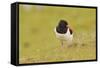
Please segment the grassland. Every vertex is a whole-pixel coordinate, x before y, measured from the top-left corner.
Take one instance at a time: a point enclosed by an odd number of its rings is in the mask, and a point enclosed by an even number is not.
[[[63,7],[54,7],[46,6],[48,7],[40,6],[32,6],[29,8],[25,8],[25,6],[20,5],[19,16],[20,28],[20,32],[19,37],[20,35],[19,42],[19,62],[22,63],[38,63],[45,62],[70,61],[83,60],[87,60],[96,59],[96,31],[95,33],[96,27],[96,20],[95,16],[96,11],[95,9],[81,8]],[[66,48],[67,44],[62,47],[60,42],[55,36],[54,29],[55,27],[58,23],[60,19],[64,19],[64,20],[68,21],[69,24],[72,29],[73,29],[74,33],[74,38],[72,47],[67,47]]]

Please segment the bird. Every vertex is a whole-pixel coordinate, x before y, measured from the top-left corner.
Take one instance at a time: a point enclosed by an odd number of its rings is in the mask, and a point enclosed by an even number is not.
[[[54,29],[55,34],[57,39],[59,39],[61,42],[61,44],[63,47],[65,42],[67,46],[71,46],[72,45],[73,37],[73,31],[70,27],[67,21],[65,20],[60,20],[58,24]]]

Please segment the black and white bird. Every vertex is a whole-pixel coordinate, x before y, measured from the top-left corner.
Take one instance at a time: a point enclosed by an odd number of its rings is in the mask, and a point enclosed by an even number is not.
[[[64,20],[60,20],[58,24],[54,30],[56,36],[61,42],[62,47],[63,45],[67,44],[65,45],[70,46],[72,44],[73,36],[73,32],[71,28],[69,27],[68,22]],[[66,44],[64,44],[64,43],[65,43]]]

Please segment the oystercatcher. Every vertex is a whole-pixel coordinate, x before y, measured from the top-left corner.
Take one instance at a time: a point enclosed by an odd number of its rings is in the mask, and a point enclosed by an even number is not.
[[[73,32],[71,28],[69,27],[68,22],[64,20],[60,20],[58,24],[54,30],[57,38],[61,41],[61,45],[63,46],[65,42],[65,45],[70,46],[72,44],[73,36]]]

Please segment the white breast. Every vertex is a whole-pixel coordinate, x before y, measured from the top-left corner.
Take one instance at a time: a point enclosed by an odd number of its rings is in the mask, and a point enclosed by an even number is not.
[[[66,33],[65,34],[61,34],[56,31],[56,27],[54,30],[57,38],[61,40],[70,41],[72,41],[73,37],[73,34],[70,34],[69,27]]]

